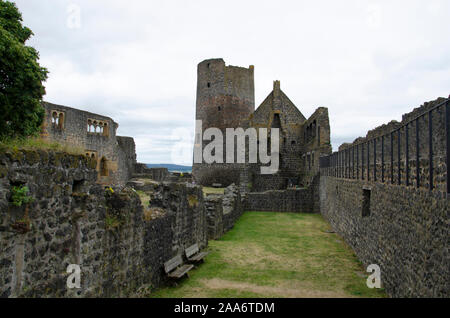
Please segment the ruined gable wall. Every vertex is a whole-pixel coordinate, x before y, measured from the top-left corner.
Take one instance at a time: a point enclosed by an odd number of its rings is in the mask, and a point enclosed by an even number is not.
[[[133,158],[132,148],[134,143],[125,137],[119,140],[116,134],[118,124],[108,117],[72,108],[64,106],[44,102],[45,116],[41,136],[76,149],[94,156],[97,162],[98,182],[105,185],[115,184],[116,185],[125,185],[128,177],[132,172],[132,165],[136,161]],[[93,123],[95,122],[104,126],[102,133],[93,131],[93,126],[89,132],[88,123]],[[106,158],[106,173],[101,173],[101,162],[102,158]],[[53,119],[56,112],[58,119],[58,123]],[[63,114],[63,120],[60,119],[60,114]]]
[[[278,190],[285,189],[289,183],[298,184],[303,174],[303,166],[300,159],[304,149],[304,142],[302,134],[302,128],[305,118],[298,109],[280,89],[280,82],[275,80],[273,92],[266,99],[250,118],[250,126],[257,129],[262,128],[268,129],[275,128],[280,128],[279,144],[280,148],[280,168],[278,173],[271,175],[261,175],[259,163],[251,166],[252,191],[258,192],[269,190]]]
[[[303,167],[304,175],[300,183],[306,186],[310,184],[315,176],[319,173],[319,158],[325,155],[330,155],[332,151],[330,136],[330,127],[328,109],[324,107],[319,107],[302,125],[301,133],[304,143],[303,153],[300,160]]]
[[[118,136],[117,138],[118,148],[117,146],[118,152],[118,166],[117,177],[119,180],[123,180],[127,181],[131,179],[133,175],[135,169],[136,161],[136,148],[135,143],[133,138],[129,137]]]

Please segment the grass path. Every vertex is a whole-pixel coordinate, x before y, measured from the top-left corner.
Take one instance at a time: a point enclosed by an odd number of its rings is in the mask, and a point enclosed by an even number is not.
[[[203,264],[190,272],[190,277],[184,280],[176,286],[160,289],[150,295],[152,297],[172,297],[176,298],[195,297],[357,297],[385,297],[384,291],[366,288],[367,275],[352,251],[338,235],[324,232],[330,227],[320,215],[260,212],[247,212],[240,219],[232,230],[219,240],[209,242],[210,253]]]

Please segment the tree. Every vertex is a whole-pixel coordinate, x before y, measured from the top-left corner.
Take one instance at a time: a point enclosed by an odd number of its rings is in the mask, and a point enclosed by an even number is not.
[[[33,34],[30,29],[22,25],[22,16],[15,4],[7,1],[0,0],[0,135],[8,137],[23,136],[28,136],[38,133],[44,117],[44,110],[41,104],[43,95],[45,95],[45,90],[43,83],[47,78],[48,72],[46,68],[40,66],[38,62],[39,56],[38,52],[33,48],[25,45],[25,43]]]

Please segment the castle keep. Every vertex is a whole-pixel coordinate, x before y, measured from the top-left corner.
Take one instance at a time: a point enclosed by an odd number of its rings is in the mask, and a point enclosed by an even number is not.
[[[245,68],[232,66],[226,66],[223,59],[211,59],[201,62],[198,66],[197,92],[196,111],[196,120],[202,120],[202,132],[209,128],[219,128],[225,136],[226,128],[246,127],[249,116],[254,112],[255,107],[254,96],[254,67]],[[193,174],[197,182],[203,185],[217,183],[228,185],[232,183],[239,183],[240,173],[242,169],[242,165],[238,164],[227,164],[224,153],[223,163],[208,164],[204,163],[193,163]],[[203,151],[205,144],[199,140],[200,136],[195,136],[196,142]]]
[[[259,164],[226,163],[225,153],[222,163],[193,163],[193,175],[196,181],[203,185],[221,184],[226,186],[232,183],[239,184],[245,183],[250,190],[256,192],[270,190],[280,190],[285,189],[289,186],[305,186],[311,184],[313,174],[318,171],[319,156],[331,153],[329,118],[327,109],[323,107],[318,108],[308,120],[281,89],[279,81],[275,81],[273,90],[263,102],[255,111],[254,98],[254,67],[244,68],[232,66],[226,66],[223,59],[211,59],[201,62],[198,66],[196,120],[202,120],[202,132],[211,127],[219,128],[225,136],[225,128],[277,128],[281,131],[279,136],[280,154],[280,167],[278,173],[271,175],[261,175]],[[205,143],[196,136],[196,144],[204,149]],[[272,142],[269,135],[268,143]]]

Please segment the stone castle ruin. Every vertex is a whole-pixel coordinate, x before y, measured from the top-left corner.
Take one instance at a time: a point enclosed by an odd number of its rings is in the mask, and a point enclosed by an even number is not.
[[[193,164],[193,175],[170,173],[165,169],[150,169],[136,161],[134,139],[115,135],[118,125],[109,117],[44,102],[45,116],[41,137],[79,149],[79,155],[47,150],[26,150],[8,149],[0,153],[0,297],[116,297],[141,296],[143,291],[168,284],[163,264],[195,243],[202,249],[208,245],[208,240],[217,239],[232,228],[244,211],[263,211],[320,213],[353,249],[363,265],[376,264],[380,265],[382,283],[388,295],[395,297],[449,297],[450,257],[448,245],[449,229],[450,104],[448,98],[439,98],[404,115],[402,121],[381,126],[332,153],[330,142],[330,122],[327,108],[320,107],[307,119],[281,89],[279,81],[275,81],[273,90],[256,110],[254,99],[254,68],[228,67],[222,59],[209,59],[198,64],[198,78],[196,119],[203,121],[202,132],[208,128],[280,128],[280,170],[272,175],[261,175],[260,164],[236,163]],[[71,291],[66,286],[68,264],[80,264],[82,271],[82,287]],[[13,205],[12,195],[17,187],[28,187],[30,200],[24,205]],[[201,185],[220,184],[226,188],[223,194],[204,194]],[[200,138],[196,138],[196,147],[205,147]]]
[[[272,190],[283,190],[289,187],[303,186],[311,184],[313,175],[318,172],[320,157],[331,153],[329,116],[327,108],[321,107],[317,109],[311,117],[307,119],[281,89],[279,81],[275,81],[273,90],[255,111],[254,74],[254,65],[247,68],[232,66],[226,66],[223,59],[210,59],[202,62],[198,65],[197,98],[196,107],[196,120],[202,120],[202,132],[209,128],[219,128],[225,136],[226,128],[268,128],[279,128],[280,166],[278,173],[269,175],[261,175],[259,164],[226,163],[225,155],[222,163],[193,163],[193,176],[196,181],[203,185],[221,184],[227,186],[232,183],[238,184],[245,183],[251,193]],[[204,149],[205,143],[196,136],[196,145]],[[224,149],[226,148],[224,139]]]
[[[132,177],[136,162],[135,144],[133,138],[129,137],[116,136],[118,124],[108,117],[72,108],[45,102],[43,104],[45,111],[45,118],[43,123],[41,137],[77,148],[84,152],[86,156],[92,158],[95,162],[96,169],[98,173],[98,183],[105,185],[125,185],[128,180]]]

